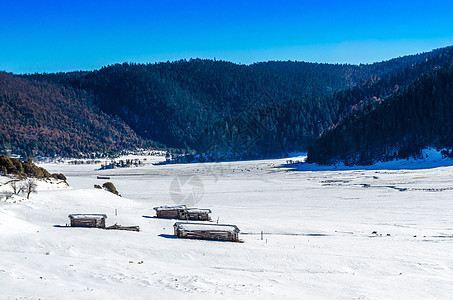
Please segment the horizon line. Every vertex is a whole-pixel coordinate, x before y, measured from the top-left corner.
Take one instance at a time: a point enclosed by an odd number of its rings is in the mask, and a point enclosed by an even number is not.
[[[419,52],[406,54],[399,56],[397,56],[382,60],[377,60],[373,62],[358,63],[342,62],[325,62],[305,60],[290,60],[292,59],[278,60],[273,59],[269,60],[260,60],[249,63],[243,63],[225,59],[217,59],[215,56],[210,58],[204,57],[195,57],[175,59],[163,61],[165,60],[150,62],[124,61],[105,64],[98,67],[83,69],[60,70],[56,71],[39,71],[33,72],[15,73],[1,68],[0,71],[9,74],[21,76],[22,75],[51,74],[67,73],[86,72],[94,72],[107,67],[126,64],[133,65],[154,65],[170,63],[187,62],[194,60],[201,60],[223,62],[230,63],[241,66],[251,66],[256,64],[274,62],[283,62],[302,63],[313,64],[336,65],[363,66],[368,66],[376,64],[388,62],[400,58],[421,55],[436,51],[442,49],[453,47],[453,45],[448,45],[448,46],[433,48],[430,50]]]

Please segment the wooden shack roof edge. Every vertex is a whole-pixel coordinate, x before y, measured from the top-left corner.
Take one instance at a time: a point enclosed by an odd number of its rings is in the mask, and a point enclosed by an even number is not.
[[[154,207],[154,210],[159,211],[164,211],[179,210],[183,209],[184,210],[188,208],[184,205],[179,205],[181,206],[164,206]]]
[[[72,219],[106,219],[107,217],[107,215],[105,214],[71,214],[67,216],[69,217],[67,218]]]
[[[211,213],[213,212],[209,209],[204,209],[192,208],[188,208],[187,211],[187,213]]]
[[[178,229],[190,231],[219,231],[236,232],[240,232],[240,230],[236,225],[224,224],[216,224],[196,223],[177,222],[173,225],[178,228]]]

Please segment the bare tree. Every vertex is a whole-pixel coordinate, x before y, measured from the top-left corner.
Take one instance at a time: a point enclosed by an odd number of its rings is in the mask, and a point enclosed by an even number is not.
[[[22,190],[23,187],[20,181],[18,180],[14,180],[9,183],[9,184],[13,190],[14,195],[15,194],[19,194]]]
[[[37,191],[37,184],[35,180],[33,179],[27,179],[29,180],[24,181],[23,188],[24,193],[26,193],[27,197],[28,200],[31,193],[36,193]]]
[[[5,200],[4,199],[5,203],[8,199],[12,197],[13,193],[9,192],[10,191],[6,191],[2,193],[2,199],[4,196]]]

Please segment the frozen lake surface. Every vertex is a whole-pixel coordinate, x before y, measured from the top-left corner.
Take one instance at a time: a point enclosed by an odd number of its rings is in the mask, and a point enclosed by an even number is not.
[[[143,167],[98,171],[99,165],[42,164],[51,172],[62,172],[68,177],[69,189],[42,189],[28,200],[0,202],[0,298],[45,299],[88,298],[124,299],[175,298],[218,298],[367,299],[449,299],[453,293],[453,167],[351,170],[295,170],[281,166],[288,159],[177,165],[152,165],[149,157]],[[155,219],[153,207],[177,204],[212,209],[212,221],[239,226],[243,243],[236,243],[178,239],[173,236],[173,220]],[[108,231],[98,229],[66,228],[67,215],[76,213],[100,213],[108,215],[107,224],[140,225],[141,232]],[[113,182],[123,198],[92,187],[107,181]],[[111,177],[101,181],[97,176]]]

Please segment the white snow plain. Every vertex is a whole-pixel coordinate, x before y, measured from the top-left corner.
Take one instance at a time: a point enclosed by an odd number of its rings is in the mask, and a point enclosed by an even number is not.
[[[0,202],[0,299],[9,299],[219,299],[451,299],[453,294],[453,166],[422,165],[423,169],[396,163],[389,167],[344,169],[338,170],[302,165],[295,170],[282,166],[288,159],[154,166],[149,158],[143,167],[96,171],[99,165],[42,164],[51,172],[65,173],[71,188],[54,189],[41,185],[38,194],[32,194],[29,200]],[[173,236],[173,224],[177,221],[153,218],[155,206],[181,204],[172,202],[170,191],[173,180],[190,183],[193,175],[197,180],[196,189],[188,184],[176,193],[196,193],[191,199],[199,202],[192,206],[211,209],[213,222],[234,224],[240,227],[242,243],[179,239]],[[140,225],[141,232],[66,227],[68,214],[91,213],[108,214],[107,225]],[[92,187],[106,181],[113,182],[123,198]],[[109,176],[111,180],[99,180],[96,176]]]

